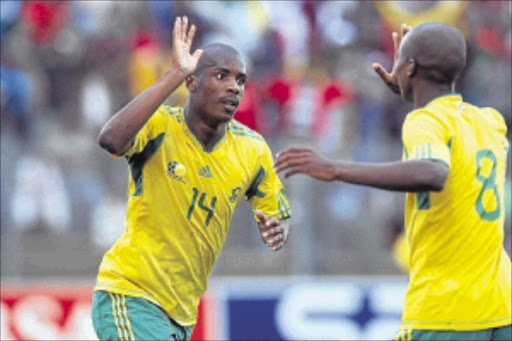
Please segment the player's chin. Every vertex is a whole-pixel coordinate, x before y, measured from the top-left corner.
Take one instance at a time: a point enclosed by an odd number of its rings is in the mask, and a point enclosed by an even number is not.
[[[229,109],[224,109],[223,111],[224,115],[228,120],[232,119],[235,115],[236,113],[236,109],[233,110]]]
[[[216,116],[217,120],[224,123],[230,121],[235,115],[236,111],[226,110],[227,109],[222,109],[220,110],[219,110],[215,116]]]

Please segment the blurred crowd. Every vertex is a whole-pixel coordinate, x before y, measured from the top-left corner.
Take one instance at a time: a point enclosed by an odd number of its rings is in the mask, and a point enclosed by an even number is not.
[[[98,147],[96,139],[102,125],[123,105],[154,82],[170,64],[171,31],[175,15],[186,15],[198,28],[193,49],[217,40],[235,46],[247,60],[249,78],[244,99],[235,118],[264,135],[274,152],[291,145],[310,146],[331,157],[361,161],[387,161],[401,158],[400,130],[403,119],[412,106],[387,91],[370,66],[375,61],[391,69],[393,48],[391,34],[402,22],[414,25],[427,21],[438,21],[455,25],[463,31],[468,41],[468,64],[456,87],[470,103],[498,108],[511,128],[511,27],[512,3],[507,1],[115,1],[0,1],[1,57],[1,204],[2,276],[63,275],[93,276],[102,254],[123,231],[128,170],[125,162],[113,159]],[[285,182],[293,212],[294,228],[289,245],[277,256],[268,251],[260,241],[247,204],[235,216],[224,252],[215,270],[217,275],[286,274],[388,274],[400,272],[393,258],[393,246],[403,228],[403,195],[342,184],[326,185],[300,176]],[[167,101],[171,105],[186,105],[187,91],[182,85]],[[510,168],[507,180],[507,247],[510,253]],[[56,265],[47,253],[58,254],[55,259],[64,261],[71,266]],[[78,261],[89,256],[86,266]]]

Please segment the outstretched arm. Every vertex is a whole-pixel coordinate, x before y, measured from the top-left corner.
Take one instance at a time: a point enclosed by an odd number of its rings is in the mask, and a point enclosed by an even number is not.
[[[177,88],[179,87],[186,77],[194,72],[202,51],[197,49],[193,55],[190,54],[190,49],[195,32],[195,27],[193,24],[187,34],[188,26],[188,20],[186,16],[182,18],[177,17],[175,21],[173,33],[173,39],[172,66],[154,85],[136,97],[119,111],[105,124],[100,133],[98,139],[100,146],[115,155],[122,155],[130,148],[137,133],[169,95]]]
[[[448,168],[444,163],[427,160],[418,160],[377,163],[334,162],[319,155],[314,150],[303,148],[291,148],[278,154],[274,167],[277,173],[284,171],[286,178],[295,174],[305,174],[317,179],[325,181],[340,181],[394,191],[420,192],[425,191],[441,191],[444,187],[448,172]]]

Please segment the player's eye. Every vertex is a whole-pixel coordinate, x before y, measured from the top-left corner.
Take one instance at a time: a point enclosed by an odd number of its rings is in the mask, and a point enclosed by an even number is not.
[[[216,78],[219,80],[221,80],[225,78],[225,74],[223,73],[218,73],[217,75],[216,73]]]
[[[241,77],[237,79],[237,83],[240,87],[241,86],[245,85],[246,81],[246,78],[245,77]]]

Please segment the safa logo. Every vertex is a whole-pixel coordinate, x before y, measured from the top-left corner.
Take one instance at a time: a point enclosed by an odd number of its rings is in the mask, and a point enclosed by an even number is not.
[[[169,162],[167,168],[167,172],[168,176],[185,184],[186,184],[184,177],[186,173],[186,168],[183,164],[177,163],[179,162],[172,160],[174,161]]]

